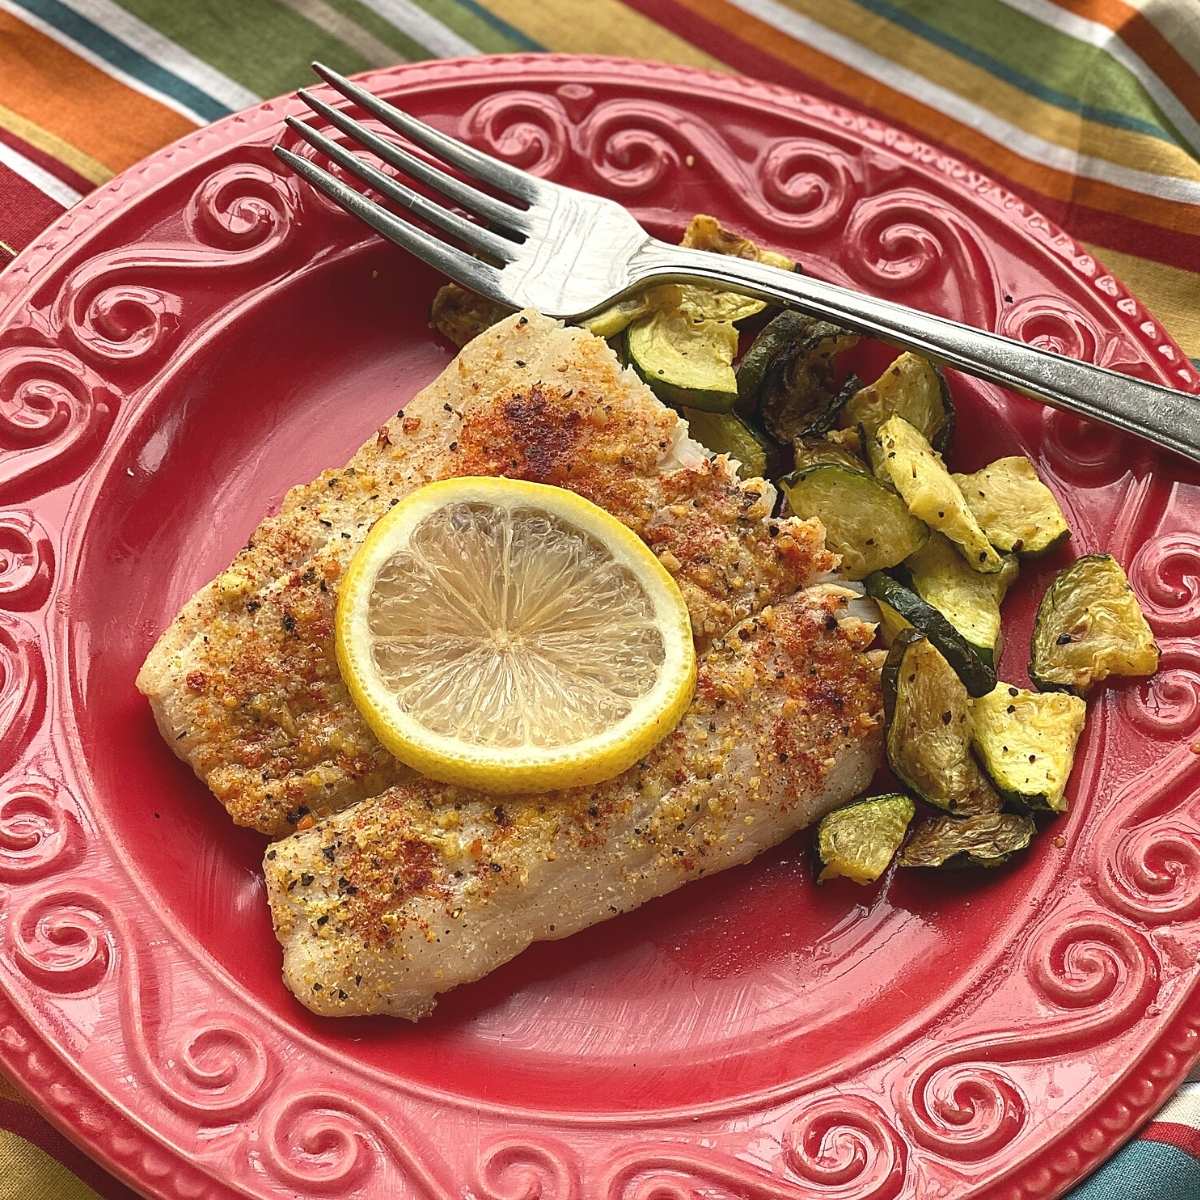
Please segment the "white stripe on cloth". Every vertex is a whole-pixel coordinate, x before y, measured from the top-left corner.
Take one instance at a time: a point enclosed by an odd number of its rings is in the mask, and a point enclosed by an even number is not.
[[[0,141],[0,165],[7,167],[47,196],[65,207],[69,207],[81,199],[81,194],[11,147]]]
[[[1127,0],[1163,37],[1172,47],[1195,71],[1200,72],[1200,5],[1182,4],[1177,0]]]
[[[1132,192],[1193,204],[1200,204],[1200,181],[1166,176],[1134,169],[1083,154],[1033,135],[927,78],[794,11],[775,0],[731,0],[737,6],[792,37],[939,110],[1029,160],[1071,174],[1098,180]]]
[[[309,21],[320,29],[361,54],[373,66],[386,66],[396,61],[397,52],[354,21],[331,7],[322,0],[279,0],[284,5]]]
[[[1175,1096],[1162,1107],[1152,1120],[1177,1124],[1200,1130],[1200,1086],[1193,1084],[1185,1084]]]
[[[1200,151],[1200,125],[1176,97],[1174,93],[1125,41],[1109,27],[1060,7],[1051,0],[1003,0],[1007,6],[1021,12],[1047,26],[1085,43],[1102,50],[1131,73],[1194,150]]]
[[[0,8],[8,12],[23,23],[32,27],[70,50],[73,54],[89,63],[127,87],[178,113],[198,125],[209,124],[209,119],[195,112],[174,98],[145,84],[136,78],[121,70],[98,54],[66,35],[60,30],[31,11],[9,0],[0,0]]]
[[[411,0],[372,0],[371,9],[379,16],[430,51],[433,57],[450,57],[474,55],[479,53],[479,49]]]
[[[236,111],[257,103],[262,98],[220,72],[110,0],[60,0],[64,5],[100,26],[110,35],[139,51],[146,57],[231,110]]]

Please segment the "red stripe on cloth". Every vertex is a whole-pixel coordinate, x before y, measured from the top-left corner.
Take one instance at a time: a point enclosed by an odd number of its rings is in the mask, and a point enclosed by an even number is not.
[[[54,1129],[30,1107],[17,1102],[0,1100],[0,1127],[8,1130],[36,1146],[74,1174],[106,1200],[141,1200],[137,1194],[116,1180]]]
[[[1074,203],[1060,201],[1028,187],[1023,187],[981,164],[976,164],[967,156],[954,152],[963,161],[978,168],[1016,194],[1027,197],[1035,208],[1070,234],[1075,240],[1108,247],[1122,253],[1187,269],[1188,264],[1200,263],[1200,221],[1195,234],[1167,230],[1159,226],[1143,222],[1130,215],[1117,215]]]
[[[1129,194],[1130,209],[1120,215],[1050,196],[1028,183],[1016,181],[997,169],[995,164],[981,161],[960,147],[932,136],[929,131],[864,102],[863,96],[852,96],[833,87],[817,76],[810,75],[756,45],[743,41],[675,0],[624,0],[627,4],[744,74],[785,85],[835,103],[873,115],[888,124],[904,130],[982,172],[1031,204],[1079,241],[1110,247],[1119,252],[1175,266],[1200,262],[1200,232],[1173,231],[1156,224],[1142,222],[1129,214],[1136,209],[1137,196]]]
[[[843,105],[849,101],[846,95],[753,44],[735,37],[701,15],[670,0],[624,0],[627,4],[727,65],[748,76],[786,85]],[[860,99],[852,104],[861,110],[865,107]],[[781,32],[778,36],[785,39],[788,35]]]
[[[0,164],[0,241],[18,251],[35,238],[63,212],[62,206],[4,165]],[[8,255],[0,248],[0,267],[8,262]]]
[[[1141,1130],[1138,1135],[1139,1139],[1170,1145],[1195,1157],[1200,1160],[1200,1129],[1177,1123],[1152,1121]]]
[[[0,124],[0,143],[4,143],[35,164],[82,195],[92,191],[95,185],[57,159],[27,142]]]

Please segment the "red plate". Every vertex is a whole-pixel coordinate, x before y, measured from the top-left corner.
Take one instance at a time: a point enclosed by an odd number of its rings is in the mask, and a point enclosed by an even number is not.
[[[165,150],[78,205],[0,277],[0,882],[0,1058],[64,1130],[115,1171],[154,1197],[220,1197],[741,1198],[1052,1197],[1110,1152],[1168,1095],[1200,1048],[1200,758],[1192,749],[1200,722],[1200,503],[1195,472],[1132,441],[959,378],[958,461],[967,467],[1017,449],[1032,455],[1068,510],[1078,550],[1110,549],[1123,560],[1164,644],[1164,669],[1153,682],[1101,692],[1075,770],[1074,806],[1015,868],[989,876],[904,874],[875,891],[811,885],[804,840],[565,942],[538,947],[483,982],[455,993],[423,1024],[314,1019],[283,990],[259,872],[260,838],[237,829],[161,740],[132,679],[146,651],[188,595],[221,568],[287,486],[341,460],[448,361],[425,324],[435,277],[281,172],[269,150],[293,101],[236,115]],[[994,183],[895,130],[824,102],[742,80],[620,61],[529,57],[417,65],[370,75],[367,84],[441,126],[537,172],[617,198],[662,234],[701,209],[799,257],[811,272],[1194,391],[1198,381],[1180,350],[1118,283],[1067,237]],[[1005,677],[1021,679],[1033,604],[1056,562],[1028,570],[1010,606]]]

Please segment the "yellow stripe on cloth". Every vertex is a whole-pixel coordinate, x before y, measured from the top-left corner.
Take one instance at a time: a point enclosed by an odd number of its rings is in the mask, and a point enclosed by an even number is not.
[[[0,1162],[4,1163],[0,1175],[0,1200],[100,1200],[98,1194],[45,1152],[17,1135],[6,1130],[0,1130]]]
[[[619,55],[728,70],[721,62],[618,0],[590,0],[585,6],[574,0],[484,0],[483,6],[547,49],[558,52]]]
[[[1169,266],[1155,261],[1084,243],[1086,249],[1110,270],[1164,326],[1189,357],[1200,358],[1200,277],[1193,271]]]
[[[1102,160],[1144,172],[1200,181],[1200,163],[1179,146],[1144,133],[1094,122],[1068,110],[1042,100],[886,18],[872,16],[844,0],[785,0],[787,6],[841,35],[949,89],[1028,134],[1090,158]]]
[[[0,125],[30,145],[46,153],[92,183],[98,185],[103,184],[113,177],[114,172],[78,148],[0,103]]]

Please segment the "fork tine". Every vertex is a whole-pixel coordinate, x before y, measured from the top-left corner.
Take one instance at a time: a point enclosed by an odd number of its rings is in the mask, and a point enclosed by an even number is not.
[[[326,103],[305,89],[300,89],[297,94],[313,110],[341,132],[354,139],[388,164],[435,189],[466,210],[495,224],[521,232],[528,230],[529,223],[524,211],[511,206],[434,167],[402,147],[376,134],[341,111]]]
[[[312,63],[313,70],[340,93],[374,115],[388,127],[403,134],[416,144],[454,166],[480,180],[532,204],[536,202],[546,185],[527,173],[480,152],[410,116],[320,63]]]
[[[464,286],[500,303],[508,303],[496,270],[481,261],[421,230],[384,209],[356,190],[309,161],[276,144],[273,148],[275,155],[341,207],[356,216],[384,236]]]
[[[435,203],[379,170],[297,118],[288,116],[284,122],[303,139],[384,195],[402,205],[417,216],[463,242],[473,251],[484,253],[502,262],[511,262],[517,253],[515,244]]]

